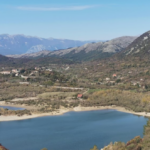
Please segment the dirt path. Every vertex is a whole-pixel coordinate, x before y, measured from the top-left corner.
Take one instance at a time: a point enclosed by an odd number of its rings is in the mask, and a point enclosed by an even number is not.
[[[10,101],[24,101],[33,100],[37,100],[39,98],[35,97],[29,97],[25,98],[16,98]]]

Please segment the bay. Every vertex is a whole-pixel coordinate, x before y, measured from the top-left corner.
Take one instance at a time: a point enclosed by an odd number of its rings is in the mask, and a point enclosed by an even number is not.
[[[139,135],[143,138],[143,126],[146,125],[147,118],[141,116],[137,116],[132,114],[121,112],[114,110],[99,110],[97,111],[75,112],[68,112],[63,115],[59,116],[48,116],[31,119],[26,120],[12,121],[4,122],[0,122],[0,143],[10,150],[40,150],[45,147],[49,150],[89,150],[95,145],[97,145],[99,149],[107,145],[111,142],[119,141],[126,142],[135,137]]]

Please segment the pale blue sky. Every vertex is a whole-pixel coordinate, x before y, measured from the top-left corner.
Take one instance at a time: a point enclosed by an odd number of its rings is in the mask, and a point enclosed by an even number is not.
[[[11,0],[0,0],[0,34],[23,34],[27,35],[43,37],[48,38],[48,37],[68,39],[85,40],[108,40],[117,37],[127,35],[139,35],[146,31],[150,30],[150,0],[73,0]]]

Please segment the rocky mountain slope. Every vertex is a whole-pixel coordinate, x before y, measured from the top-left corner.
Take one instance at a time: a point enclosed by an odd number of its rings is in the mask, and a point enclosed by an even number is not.
[[[137,57],[146,57],[150,55],[150,31],[147,32],[143,34],[139,37],[124,50],[119,54],[118,53],[119,58],[120,56],[123,57],[128,57],[132,56]]]
[[[106,42],[90,43],[83,45],[83,46],[71,48],[63,50],[59,50],[50,52],[45,50],[37,53],[26,54],[10,56],[10,57],[19,58],[24,58],[33,57],[31,58],[38,57],[44,57],[49,56],[65,58],[75,60],[91,60],[101,58],[105,58],[112,55],[113,54],[117,52],[119,52],[126,48],[126,47],[134,41],[137,37],[127,36],[123,36],[125,37],[120,37]]]
[[[63,39],[56,39],[50,38],[48,39],[36,37],[21,35],[14,35],[2,34],[4,35],[0,35],[0,54],[5,55],[11,55],[18,54],[29,53],[38,52],[42,50],[48,50],[52,51],[54,50],[65,49],[70,47],[74,47],[83,45],[86,43],[90,43],[94,41],[79,41]]]

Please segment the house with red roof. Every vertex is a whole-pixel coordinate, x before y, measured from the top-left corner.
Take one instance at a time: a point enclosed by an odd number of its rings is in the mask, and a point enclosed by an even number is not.
[[[83,98],[83,94],[79,94],[78,93],[77,98]]]
[[[113,74],[113,77],[117,77],[117,75],[115,74]]]

